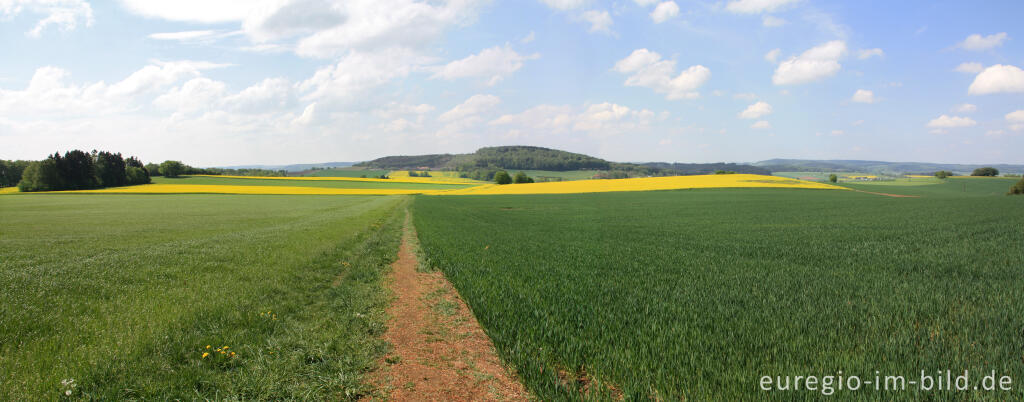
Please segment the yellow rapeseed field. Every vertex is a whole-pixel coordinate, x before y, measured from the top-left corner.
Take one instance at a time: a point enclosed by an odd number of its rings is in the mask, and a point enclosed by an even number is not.
[[[420,194],[426,192],[422,190],[392,189],[353,189],[314,187],[268,186],[211,185],[149,184],[141,185],[90,190],[61,191],[60,193],[89,193],[112,194],[255,194],[278,195],[383,195]]]
[[[486,185],[456,190],[431,192],[426,194],[445,195],[485,195],[508,194],[556,194],[661,190],[708,188],[796,188],[819,189],[837,189],[846,190],[846,188],[829,184],[771,176],[744,174],[723,175],[677,176],[607,180],[586,180],[504,185]]]
[[[5,188],[0,188],[0,194],[4,194],[15,193],[19,192],[18,188],[16,187],[3,187]]]

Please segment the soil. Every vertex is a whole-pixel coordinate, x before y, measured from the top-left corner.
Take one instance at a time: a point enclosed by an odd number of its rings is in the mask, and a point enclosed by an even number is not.
[[[529,394],[513,374],[501,363],[491,342],[457,292],[440,272],[418,272],[417,239],[410,216],[407,212],[404,233],[397,260],[392,264],[391,288],[396,297],[388,310],[389,324],[384,337],[394,348],[380,364],[381,369],[374,373],[374,378],[385,399],[397,401],[442,401],[529,400]]]

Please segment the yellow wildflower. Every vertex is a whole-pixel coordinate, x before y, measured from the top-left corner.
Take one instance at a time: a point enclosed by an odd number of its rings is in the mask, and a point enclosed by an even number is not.
[[[207,358],[209,355],[209,353],[208,352],[204,352],[202,356],[203,359]]]

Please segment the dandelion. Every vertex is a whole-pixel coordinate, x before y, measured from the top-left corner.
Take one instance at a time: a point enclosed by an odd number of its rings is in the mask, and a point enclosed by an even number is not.
[[[210,355],[209,352],[205,352],[202,354],[202,358],[204,359],[208,357]]]
[[[211,345],[206,345],[205,349],[210,349],[211,347]]]

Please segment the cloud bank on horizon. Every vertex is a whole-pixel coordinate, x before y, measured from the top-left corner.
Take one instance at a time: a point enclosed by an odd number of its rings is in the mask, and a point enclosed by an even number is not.
[[[365,160],[391,154],[469,152],[481,146],[521,144],[560,148],[620,161],[751,161],[774,158],[903,160],[970,163],[1024,163],[1024,47],[1016,17],[1024,12],[1020,1],[862,2],[803,0],[538,0],[534,1],[482,0],[182,0],[171,2],[155,0],[0,0],[0,50],[6,55],[0,75],[0,159],[39,159],[55,151],[73,148],[117,150],[153,161],[176,158],[198,166]]]

